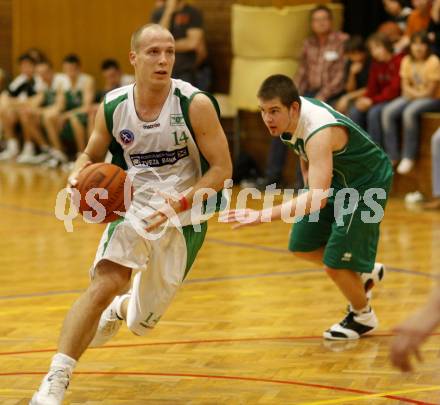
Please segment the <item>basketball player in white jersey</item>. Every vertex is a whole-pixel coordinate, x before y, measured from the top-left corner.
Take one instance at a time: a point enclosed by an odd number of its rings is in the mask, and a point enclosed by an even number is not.
[[[198,190],[209,188],[219,191],[231,176],[232,168],[227,141],[217,115],[215,102],[209,95],[203,94],[186,82],[170,79],[175,57],[174,39],[169,31],[157,25],[145,25],[132,35],[130,61],[135,70],[136,83],[115,90],[107,94],[98,111],[94,131],[84,152],[77,160],[69,181],[74,186],[79,172],[88,162],[102,162],[108,149],[113,152],[114,162],[127,169],[140,169],[134,183],[134,195],[130,210],[144,209],[147,214],[149,232],[161,231],[162,237],[147,239],[140,234],[130,220],[122,219],[109,224],[104,232],[91,272],[91,282],[89,288],[75,303],[66,317],[61,333],[57,354],[53,357],[50,369],[31,401],[31,405],[61,405],[76,363],[91,343],[96,346],[102,344],[115,334],[123,319],[131,331],[137,335],[143,335],[156,325],[173,298],[192,264],[205,236],[206,222],[197,231],[190,223],[188,211]],[[153,182],[163,191],[177,190],[180,194],[176,199],[163,199],[140,186]],[[175,212],[181,224],[161,228]]]

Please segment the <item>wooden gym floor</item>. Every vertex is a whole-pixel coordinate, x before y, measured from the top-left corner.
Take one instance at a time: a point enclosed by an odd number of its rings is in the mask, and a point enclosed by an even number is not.
[[[66,398],[65,404],[141,405],[149,404],[440,404],[440,335],[433,336],[423,347],[424,361],[413,374],[404,375],[392,368],[387,360],[392,327],[424,301],[440,270],[440,213],[409,212],[399,200],[391,200],[386,213],[378,258],[390,267],[384,283],[375,289],[373,304],[382,324],[374,336],[351,342],[325,342],[321,337],[323,330],[343,317],[346,303],[318,267],[293,258],[286,250],[289,224],[276,223],[234,231],[212,219],[206,242],[187,281],[157,328],[147,337],[134,337],[124,327],[106,347],[88,350],[78,366]],[[68,233],[54,215],[55,195],[65,182],[65,175],[59,172],[4,163],[0,167],[0,309],[0,404],[5,405],[26,404],[46,371],[55,349],[60,326],[66,312],[88,283],[88,273],[102,229],[102,225],[88,225],[78,218],[74,223],[74,233]]]

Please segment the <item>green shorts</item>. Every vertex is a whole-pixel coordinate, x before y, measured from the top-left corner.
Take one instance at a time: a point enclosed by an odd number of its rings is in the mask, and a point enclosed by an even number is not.
[[[335,214],[334,197],[329,198],[327,204],[319,213],[319,219],[315,222],[310,222],[310,217],[314,214],[305,216],[293,225],[290,236],[289,245],[289,250],[293,252],[311,252],[324,247],[323,263],[330,268],[339,269],[347,269],[362,273],[370,273],[373,269],[376,257],[380,231],[381,215],[371,222],[364,219],[373,217],[378,212],[378,207],[385,208],[389,190],[386,189],[386,199],[374,199],[378,205],[374,210],[361,199],[351,212],[337,218]]]
[[[70,121],[67,121],[63,127],[60,134],[61,139],[65,141],[74,141],[75,138],[73,129],[70,123]],[[88,117],[86,113],[78,113],[77,112],[76,117],[80,123],[81,124],[86,128],[87,127]]]

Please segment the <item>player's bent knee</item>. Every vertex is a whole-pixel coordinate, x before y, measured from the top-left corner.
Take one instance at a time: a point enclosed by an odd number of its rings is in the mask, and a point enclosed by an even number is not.
[[[325,266],[325,271],[330,278],[335,279],[341,274],[340,270],[328,267],[329,266]]]
[[[128,284],[131,276],[131,269],[130,269],[105,260],[97,264],[89,290],[91,298],[99,308],[102,306],[106,307],[115,296],[126,290]]]
[[[115,290],[106,287],[105,283],[97,282],[92,282],[87,291],[89,298],[92,303],[93,307],[103,310],[107,307],[116,295]]]
[[[295,251],[290,252],[297,258],[300,259],[310,261],[314,261],[314,260],[316,257],[316,252],[314,251],[309,252]]]

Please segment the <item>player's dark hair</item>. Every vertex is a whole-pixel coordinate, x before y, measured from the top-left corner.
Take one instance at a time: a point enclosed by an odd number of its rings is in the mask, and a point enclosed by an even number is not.
[[[72,64],[81,65],[81,62],[79,57],[75,54],[69,54],[65,56],[63,60],[63,63],[67,63]]]
[[[411,44],[415,43],[416,42],[420,42],[426,45],[427,47],[425,58],[426,59],[431,55],[432,51],[431,46],[431,42],[426,31],[421,31],[413,34],[412,35],[410,40],[410,44],[409,53],[411,59],[414,59],[411,49]]]
[[[327,12],[329,19],[333,19],[333,14],[330,8],[325,5],[320,4],[313,8],[310,13],[310,20],[316,12],[321,11]]]
[[[120,70],[120,66],[118,62],[114,59],[106,59],[102,61],[101,66],[101,70],[103,71],[111,69],[115,69]]]
[[[364,40],[361,36],[357,35],[351,37],[345,42],[344,47],[344,51],[345,53],[358,52],[367,52],[367,48]]]
[[[18,62],[20,63],[26,61],[31,63],[35,65],[36,61],[35,60],[29,53],[22,53],[18,58]]]
[[[379,32],[375,32],[377,33],[374,33],[368,37],[367,42],[368,44],[373,43],[379,44],[383,46],[389,53],[393,54],[394,52],[393,44],[392,42],[387,35],[384,34]]]
[[[51,61],[48,59],[44,59],[39,61],[38,60],[37,65],[46,65],[50,68],[53,69],[53,65]]]
[[[272,75],[265,79],[261,85],[258,91],[257,97],[267,101],[277,98],[280,98],[281,103],[289,109],[293,102],[297,102],[301,106],[301,102],[297,87],[296,86],[291,78],[287,76],[280,74],[275,74],[277,75]]]

